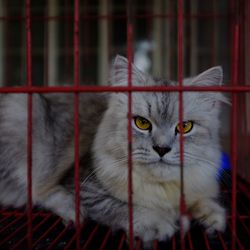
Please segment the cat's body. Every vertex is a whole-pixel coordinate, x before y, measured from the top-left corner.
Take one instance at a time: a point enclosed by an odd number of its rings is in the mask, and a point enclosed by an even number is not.
[[[64,176],[68,174],[70,170],[73,172],[74,164],[74,98],[73,94],[53,94],[43,95],[33,94],[32,151],[32,175],[33,197],[33,202],[43,205],[43,200],[52,192],[55,187],[57,188]],[[28,97],[24,94],[9,94],[0,96],[0,115],[1,119],[0,126],[1,135],[0,142],[0,203],[5,205],[23,206],[27,200],[27,109]],[[80,94],[80,100],[79,109],[81,110],[79,119],[80,133],[80,146],[81,156],[85,156],[89,153],[97,128],[103,113],[107,105],[107,96],[103,94]],[[69,215],[62,208],[62,212],[54,211],[67,220],[74,220],[73,214]],[[81,170],[86,170],[86,175],[88,170],[84,166]],[[88,125],[91,120],[91,126]],[[67,190],[68,193],[73,190]],[[88,131],[86,134],[86,127]]]
[[[167,92],[163,93],[143,93],[132,93],[132,127],[133,189],[134,233],[147,243],[156,238],[162,240],[173,235],[178,227],[177,222],[180,218],[180,145],[177,127],[179,121],[178,114],[178,93]],[[115,94],[80,94],[80,174],[81,218],[90,217],[113,228],[128,231],[128,188],[127,93]],[[74,100],[72,94],[35,95],[33,97],[33,154],[32,183],[34,204],[39,204],[55,212],[66,220],[74,220],[74,151]],[[184,93],[184,104],[183,121],[189,121],[192,126],[184,136],[184,190],[188,212],[196,219],[200,220],[209,231],[225,229],[225,211],[216,201],[219,192],[217,178],[220,161],[219,128],[219,102],[226,100],[220,93],[196,93]],[[19,206],[25,205],[27,185],[27,96],[23,94],[0,95],[0,204]],[[222,80],[222,72],[218,66],[194,78],[185,81],[185,84],[196,85],[220,85]],[[111,73],[111,84],[116,85],[127,85],[127,60],[118,56]],[[132,79],[134,85],[156,85],[173,84],[151,78],[141,72],[133,66]],[[151,126],[146,129],[137,127],[135,120],[142,118]],[[185,216],[185,226],[188,230],[188,220]]]

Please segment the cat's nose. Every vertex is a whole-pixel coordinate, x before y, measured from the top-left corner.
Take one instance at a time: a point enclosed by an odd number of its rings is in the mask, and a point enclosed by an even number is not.
[[[162,157],[167,153],[171,151],[171,148],[169,147],[161,147],[157,145],[152,147],[154,148],[153,149],[158,153],[160,157]]]

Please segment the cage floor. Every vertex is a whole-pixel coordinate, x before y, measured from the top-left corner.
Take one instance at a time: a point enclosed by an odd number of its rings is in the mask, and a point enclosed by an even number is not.
[[[232,231],[230,211],[231,197],[230,187],[222,190],[222,201],[228,210],[227,223],[227,228],[225,234],[218,233],[208,237],[201,226],[194,222],[191,224],[191,230],[185,235],[185,248],[190,250],[195,249],[199,250],[208,249],[231,249],[232,242],[235,242],[235,249],[250,249],[250,207],[249,209],[250,199],[249,186],[240,180],[237,187],[237,232],[234,238],[232,238]],[[74,227],[71,225],[64,226],[61,219],[49,212],[36,208],[33,210],[32,237],[32,249],[40,250],[47,249],[76,249],[76,236]],[[27,217],[25,212],[21,210],[7,209],[0,209],[0,249],[27,249]],[[81,229],[80,240],[81,249],[104,249],[109,250],[116,249],[123,250],[128,249],[126,242],[126,235],[122,232],[112,233],[110,229],[90,221],[84,224]],[[180,238],[178,232],[172,239],[166,242],[159,242],[155,241],[153,244],[153,249],[180,249]],[[142,245],[139,239],[136,243],[135,249],[141,249]]]

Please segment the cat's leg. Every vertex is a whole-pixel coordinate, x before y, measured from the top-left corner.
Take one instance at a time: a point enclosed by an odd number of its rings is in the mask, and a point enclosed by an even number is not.
[[[178,229],[179,228],[176,223],[176,219],[175,215],[171,213],[171,210],[167,213],[162,211],[154,210],[146,208],[139,207],[135,206],[137,207],[134,207],[134,225],[133,223],[134,229],[134,234],[143,240],[144,244],[146,247],[150,245],[152,245],[152,241],[155,239],[162,241],[171,238]]]
[[[162,211],[158,211],[142,207],[134,206],[133,209],[133,229],[134,237],[139,237],[143,242],[144,247],[147,248],[152,247],[153,240],[165,241],[164,240],[171,238],[178,229],[175,218],[171,213],[163,213]],[[120,215],[116,213],[108,217],[112,217],[112,220],[106,222],[106,224],[113,224],[114,228],[120,228],[124,230],[129,237],[129,219],[127,215],[129,210],[127,208],[128,204],[124,204],[124,211]]]
[[[57,185],[49,189],[44,193],[39,193],[35,197],[35,203],[36,203],[49,210],[53,212],[63,218],[65,224],[69,223],[70,222],[75,222],[76,218],[75,200],[75,196],[74,193],[70,192],[63,187],[64,186]],[[84,209],[81,205],[80,208],[80,222],[81,222],[85,219],[86,215]]]
[[[226,227],[226,214],[225,209],[221,206],[213,199],[203,199],[198,201],[192,206],[191,211],[193,218],[198,220],[201,224],[205,226],[207,233],[212,233],[216,231],[224,231]]]
[[[103,190],[100,186],[96,186],[92,183],[88,183],[83,187],[82,196],[82,202],[88,214],[92,219],[109,226],[114,230],[123,229],[129,236],[129,226],[128,207],[128,203],[120,200],[112,196]],[[154,239],[160,240],[164,240],[171,237],[175,233],[178,228],[176,222],[177,214],[172,211],[166,211],[150,209],[145,207],[141,207],[133,204],[133,225],[134,237],[139,237],[143,241],[146,246],[151,245]]]

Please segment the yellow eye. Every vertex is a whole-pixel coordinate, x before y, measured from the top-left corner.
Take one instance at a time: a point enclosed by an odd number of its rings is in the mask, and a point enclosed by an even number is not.
[[[193,126],[193,122],[191,121],[185,121],[181,124],[178,124],[176,127],[176,132],[179,133],[181,132],[181,125],[182,127],[182,132],[185,133],[183,134],[188,133],[192,130]]]
[[[143,130],[151,130],[152,125],[151,124],[148,120],[142,117],[138,116],[134,118],[135,125],[140,129]]]

